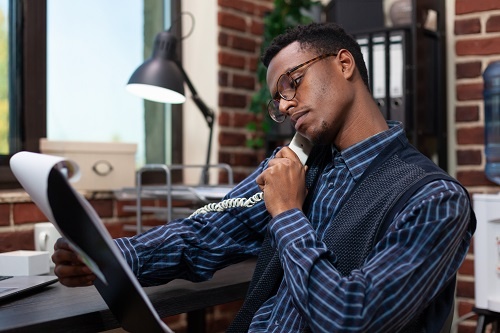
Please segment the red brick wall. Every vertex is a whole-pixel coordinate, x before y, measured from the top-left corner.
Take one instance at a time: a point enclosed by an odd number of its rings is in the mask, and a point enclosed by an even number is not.
[[[255,120],[255,116],[248,111],[250,100],[258,85],[255,74],[260,55],[260,45],[263,33],[263,25],[262,18],[265,12],[272,8],[272,0],[260,0],[256,1],[244,0],[218,0],[219,8],[218,16],[219,32],[218,42],[219,80],[219,125],[220,131],[218,137],[219,147],[219,163],[229,163],[233,168],[235,181],[240,181],[251,173],[261,160],[262,152],[247,148],[245,142],[250,134],[245,127],[248,122]]]
[[[45,216],[29,198],[27,194],[18,192],[4,192],[0,194],[2,202],[0,205],[0,252],[20,250],[35,250],[33,229],[35,224],[41,222],[47,222],[48,220]],[[114,199],[112,193],[87,193],[86,197],[103,221],[113,238],[125,236],[133,235],[137,213],[125,210],[125,206],[135,206],[135,201],[118,201]],[[153,214],[143,216],[144,225],[156,225],[166,223],[157,219]],[[165,206],[165,202],[162,200],[143,201],[143,205],[154,206]]]
[[[485,158],[484,153],[484,124],[483,83],[482,74],[490,62],[500,60],[500,1],[486,0],[455,0],[454,42],[456,59],[455,68],[456,81],[448,84],[454,84],[456,89],[455,116],[457,148],[456,152],[457,162],[457,178],[468,188],[471,193],[495,193],[500,191],[500,187],[488,180],[484,173]],[[459,317],[470,313],[474,305],[474,257],[472,247],[470,253],[459,271],[457,291],[457,307]],[[463,333],[474,332],[477,318],[473,317],[459,324],[458,332]]]

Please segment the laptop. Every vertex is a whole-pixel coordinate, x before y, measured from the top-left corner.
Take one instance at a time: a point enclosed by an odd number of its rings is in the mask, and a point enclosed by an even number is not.
[[[10,159],[10,166],[15,176],[35,203],[58,230],[72,245],[75,250],[89,267],[97,276],[94,285],[122,327],[129,332],[173,333],[169,327],[161,321],[156,311],[100,219],[88,201],[70,185],[70,180],[77,180],[79,176],[79,169],[77,164],[62,157],[26,152],[19,152]]]
[[[0,276],[0,302],[9,301],[16,298],[28,296],[45,288],[45,287],[58,281],[57,277],[52,275],[42,275],[40,276]]]

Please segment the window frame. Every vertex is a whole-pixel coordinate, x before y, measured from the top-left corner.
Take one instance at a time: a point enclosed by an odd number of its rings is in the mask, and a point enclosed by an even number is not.
[[[47,135],[46,125],[47,119],[47,0],[9,0],[9,110],[10,114],[9,135],[10,155],[0,155],[0,189],[15,189],[21,187],[10,169],[9,161],[13,154],[19,151],[39,152],[39,141]],[[182,105],[172,105],[172,164],[182,164],[182,131],[177,129],[182,129]],[[182,10],[180,0],[171,0],[171,8],[172,18]]]
[[[0,189],[20,188],[19,184],[9,167],[9,160],[14,153],[22,150],[39,152],[39,139],[46,136],[46,5],[46,0],[31,1],[27,0],[10,0],[9,5],[9,111],[11,120],[9,126],[9,147],[11,154],[0,156]]]

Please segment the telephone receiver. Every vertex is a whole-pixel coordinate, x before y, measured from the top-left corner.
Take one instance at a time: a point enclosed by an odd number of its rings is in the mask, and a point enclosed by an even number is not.
[[[295,152],[302,164],[304,166],[310,153],[313,147],[312,143],[307,139],[297,132],[292,139],[289,145],[290,149]]]
[[[204,214],[210,212],[219,211],[223,211],[230,208],[241,207],[251,207],[258,202],[263,200],[263,192],[259,192],[249,198],[237,198],[227,199],[217,203],[210,203],[198,209],[189,216],[189,219],[199,214]],[[307,139],[298,133],[296,133],[289,144],[289,148],[296,154],[303,165],[305,164],[311,151],[313,146],[311,142]]]

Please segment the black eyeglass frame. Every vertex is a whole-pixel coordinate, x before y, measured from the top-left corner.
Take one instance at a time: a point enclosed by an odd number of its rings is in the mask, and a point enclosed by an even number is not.
[[[332,56],[337,56],[338,53],[326,53],[313,58],[286,71],[285,73],[281,74],[276,83],[276,92],[279,97],[273,98],[268,102],[267,109],[270,117],[277,123],[281,123],[285,120],[287,115],[285,113],[281,113],[279,109],[280,99],[285,99],[283,100],[290,101],[295,97],[298,85],[297,85],[295,80],[290,76],[290,74],[303,67],[312,63],[326,58]],[[285,77],[289,79],[290,85],[293,89],[293,96],[287,98],[279,88],[279,82]]]

